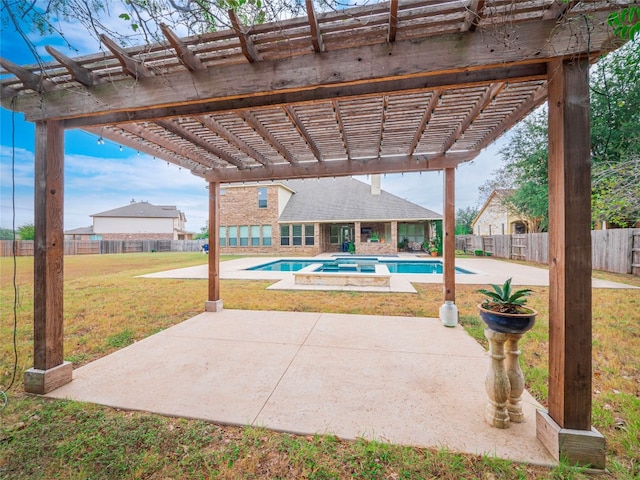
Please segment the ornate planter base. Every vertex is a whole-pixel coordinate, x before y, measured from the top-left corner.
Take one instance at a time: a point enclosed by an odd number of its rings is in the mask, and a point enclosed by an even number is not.
[[[522,394],[524,390],[524,378],[520,368],[518,358],[521,353],[518,349],[518,343],[523,334],[501,333],[488,328],[485,331],[485,336],[488,340],[490,345],[489,355],[492,359],[490,368],[485,379],[485,386],[489,399],[486,409],[485,418],[490,425],[499,428],[508,428],[511,422],[518,423],[524,422],[524,416],[522,410]]]

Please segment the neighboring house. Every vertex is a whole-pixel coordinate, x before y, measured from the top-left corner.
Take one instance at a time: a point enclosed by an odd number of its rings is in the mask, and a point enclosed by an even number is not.
[[[513,192],[513,190],[507,189],[502,189],[498,190],[494,190],[482,207],[472,223],[473,235],[491,235],[514,234],[528,233],[526,221],[522,217],[516,216],[511,214],[503,203],[504,198]]]
[[[84,240],[188,240],[192,239],[193,234],[185,231],[186,218],[183,212],[178,210],[176,206],[154,205],[146,201],[138,202],[132,200],[130,204],[119,208],[91,215],[93,222],[93,226],[66,231],[65,239]]]
[[[286,255],[313,255],[323,252],[340,252],[346,249],[348,243],[353,243],[357,254],[388,254],[398,252],[398,242],[406,238],[410,244],[416,245],[432,238],[435,232],[430,222],[442,219],[441,215],[381,190],[378,176],[373,176],[371,186],[349,177],[284,181],[280,182],[222,186],[220,194],[220,225],[219,238],[222,253],[262,253]]]

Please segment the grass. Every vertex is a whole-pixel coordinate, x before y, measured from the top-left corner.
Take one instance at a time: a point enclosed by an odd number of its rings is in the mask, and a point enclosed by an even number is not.
[[[202,421],[172,418],[67,401],[53,401],[21,394],[24,369],[32,367],[33,258],[17,258],[17,341],[19,357],[17,383],[9,392],[9,405],[0,412],[0,478],[14,479],[167,478],[370,478],[492,478],[588,478],[585,473],[564,464],[553,470],[491,458],[359,440],[350,443],[331,436],[298,436],[251,428],[226,427]],[[207,289],[206,281],[135,278],[139,274],[201,264],[205,261],[200,253],[156,253],[146,254],[75,256],[65,257],[65,358],[79,366],[202,312]],[[594,426],[607,437],[609,478],[630,479],[640,477],[640,292],[632,290],[595,289],[593,294]],[[222,280],[221,289],[226,308],[261,309],[414,316],[436,316],[442,300],[441,285],[416,285],[419,294],[366,294],[351,292],[265,291],[270,282]],[[529,390],[544,404],[547,396],[548,332],[548,288],[536,287],[531,304],[540,312],[538,323],[522,340],[522,366]],[[1,258],[0,263],[0,386],[5,389],[11,380],[13,369],[13,258]],[[487,344],[474,307],[478,300],[477,286],[457,285],[457,301],[463,325],[480,343]],[[640,286],[640,278],[600,273],[597,277]]]

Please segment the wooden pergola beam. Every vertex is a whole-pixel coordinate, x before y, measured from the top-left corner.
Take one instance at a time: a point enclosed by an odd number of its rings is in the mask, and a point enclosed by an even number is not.
[[[376,150],[378,152],[378,156],[382,156],[382,151],[384,139],[384,135],[386,122],[387,118],[387,112],[389,100],[388,96],[384,96],[383,99],[382,111],[381,113],[380,128]]]
[[[251,38],[245,31],[245,30],[241,25],[239,20],[234,10],[229,8],[228,13],[232,26],[238,37],[243,55],[251,63],[260,61],[261,59],[260,55]]]
[[[397,33],[398,15],[399,0],[391,0],[390,5],[389,17],[388,21],[387,42],[391,43],[395,42]]]
[[[90,125],[97,126],[125,122],[151,120],[161,117],[182,117],[192,115],[248,109],[269,108],[279,105],[283,106],[298,103],[312,102],[336,98],[351,99],[401,92],[412,93],[447,86],[451,88],[462,88],[500,80],[519,81],[542,79],[546,78],[546,62],[497,67],[480,70],[465,71],[371,82],[344,86],[330,86],[293,92],[271,93],[229,99],[213,100],[202,103],[115,112],[109,111],[102,114],[65,119],[66,128],[79,128]],[[31,110],[29,114],[42,114],[41,110]],[[128,87],[135,88],[135,84]]]
[[[259,163],[266,166],[270,165],[272,162],[267,158],[236,135],[221,125],[216,120],[209,116],[195,116],[194,119],[202,123],[206,127],[231,144],[231,145],[240,150]]]
[[[37,92],[50,91],[56,86],[49,80],[33,73],[26,69],[4,58],[0,57],[0,66],[19,78],[21,82],[29,88]]]
[[[160,27],[164,35],[177,53],[177,56],[181,62],[188,70],[193,71],[201,70],[205,68],[204,64],[201,61],[186,45],[167,25],[161,23]]]
[[[298,163],[298,159],[290,153],[288,149],[266,128],[252,112],[248,111],[239,111],[238,115],[257,133],[268,143],[288,162],[293,164]]]
[[[153,77],[154,75],[143,63],[130,57],[126,52],[126,51],[116,44],[116,42],[104,34],[100,34],[100,40],[112,53],[118,60],[122,66],[124,72],[135,79]],[[128,98],[130,96],[124,96]]]
[[[85,131],[105,138],[137,151],[152,155],[175,164],[181,167],[191,170],[194,174],[198,174],[198,168],[193,165],[199,165],[201,173],[210,168],[214,167],[210,159],[197,154],[195,151],[181,146],[145,128],[138,124],[124,124],[118,127],[123,133],[113,129],[93,128],[85,129]],[[178,156],[166,157],[167,151]],[[124,133],[125,132],[135,136],[135,139]]]
[[[91,71],[83,67],[77,62],[63,54],[51,46],[45,46],[46,51],[68,70],[71,76],[78,82],[83,85],[89,87],[101,83],[101,79]]]
[[[354,68],[354,52],[348,48],[281,59],[257,62],[252,65],[242,64],[231,64],[222,68],[208,69],[195,73],[181,71],[135,82],[121,80],[118,84],[92,87],[89,95],[77,96],[70,102],[47,102],[49,92],[37,99],[30,97],[19,103],[17,108],[25,113],[28,120],[40,119],[44,115],[61,119],[122,111],[133,113],[162,106],[169,110],[186,105],[203,104],[234,99],[238,108],[249,108],[250,99],[258,95],[284,94],[293,99],[286,103],[312,98],[326,88],[337,88],[333,95],[351,95],[351,90],[363,92],[374,90],[379,82],[401,81],[422,76],[425,84],[429,84],[428,77],[434,75],[472,73],[477,70],[504,68],[513,64],[523,65],[542,62],[546,59],[586,51],[588,37],[593,54],[609,47],[609,33],[606,27],[606,15],[597,11],[590,23],[576,25],[574,29],[556,28],[556,20],[532,22],[513,25],[513,35],[517,36],[520,48],[514,48],[502,41],[503,35],[491,35],[491,29],[484,35],[463,35],[463,42],[456,36],[427,37],[416,40],[358,46],[358,66],[385,64],[385,69]],[[125,89],[130,92],[125,101],[119,93]],[[589,34],[581,34],[582,27],[591,29]],[[41,108],[43,100],[48,105],[45,111]]]
[[[432,92],[431,97],[425,110],[423,113],[420,123],[415,133],[409,149],[408,154],[410,155],[414,154],[415,150],[419,143],[431,117],[435,109],[439,99],[443,92],[440,88]]]
[[[305,0],[307,14],[310,28],[311,38],[315,53],[320,53],[325,51],[324,43],[322,37],[319,25],[317,19],[312,0]]]
[[[169,120],[157,120],[155,123],[164,128],[168,131],[185,139],[226,162],[235,166],[241,170],[247,168],[246,164],[233,156],[209,143],[195,134],[181,127],[173,121]]]
[[[555,0],[549,7],[543,16],[543,20],[554,19],[558,19],[560,18],[575,5],[576,1],[562,0]]]
[[[318,162],[323,162],[323,157],[319,149],[313,140],[312,137],[297,114],[294,107],[290,105],[287,105],[282,107],[284,111],[287,115],[292,123],[311,151]]]
[[[338,100],[333,100],[332,103],[334,114],[343,145],[348,159],[351,160],[351,151],[348,140],[342,117]]]
[[[232,183],[249,181],[285,180],[295,178],[312,178],[331,177],[349,175],[361,175],[429,171],[437,171],[446,168],[454,168],[463,162],[468,161],[475,157],[476,152],[435,156],[415,155],[349,160],[335,160],[320,162],[302,162],[295,164],[287,164],[275,165],[270,168],[254,168],[241,171],[229,168],[223,171],[219,170],[207,173],[205,177],[208,181],[216,181],[222,183]]]
[[[462,120],[447,139],[442,147],[441,151],[444,153],[450,150],[457,140],[472,124],[480,114],[504,87],[505,83],[504,82],[500,82],[489,85],[486,91]]]
[[[466,16],[464,21],[460,29],[461,32],[465,32],[469,31],[472,32],[476,30],[480,22],[484,16],[485,0],[472,0],[467,10]]]
[[[530,101],[524,101],[521,106],[514,110],[511,115],[505,116],[502,121],[475,145],[474,149],[478,152],[490,144],[501,135],[512,127],[521,119],[540,105],[546,98],[547,91],[545,85],[541,85],[532,95]]]

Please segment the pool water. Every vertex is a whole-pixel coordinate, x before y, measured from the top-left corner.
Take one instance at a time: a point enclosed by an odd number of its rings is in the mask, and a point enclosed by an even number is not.
[[[381,259],[373,257],[361,258],[354,258],[343,257],[333,260],[279,260],[256,266],[250,268],[247,270],[295,272],[312,264],[323,264],[317,271],[324,272],[352,272],[357,271],[370,273],[374,272],[376,263],[386,265],[390,273],[401,274],[443,274],[443,263],[439,260],[393,260]],[[455,271],[459,274],[473,274],[470,271],[456,267]]]

